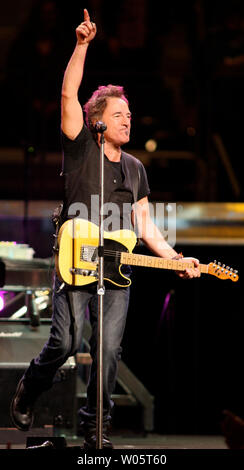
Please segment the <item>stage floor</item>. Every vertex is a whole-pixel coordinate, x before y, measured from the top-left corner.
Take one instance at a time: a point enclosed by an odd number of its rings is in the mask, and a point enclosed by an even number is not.
[[[169,435],[149,434],[144,437],[132,436],[114,436],[112,439],[115,448],[120,449],[167,449],[226,449],[227,447],[224,437],[220,436],[187,435]]]
[[[131,431],[127,432],[123,430],[123,432],[109,435],[112,441],[115,449],[187,449],[228,449],[223,436],[215,435],[162,435],[154,433],[149,433],[145,435],[131,433]],[[26,440],[28,436],[38,436],[42,435],[45,439],[44,429],[42,433],[33,431],[27,433],[23,433],[20,431],[10,429],[2,430],[0,432],[0,449],[7,449],[5,448],[17,449],[26,448]],[[70,437],[64,436],[68,447],[83,447],[83,437]],[[52,436],[46,431],[46,440]]]

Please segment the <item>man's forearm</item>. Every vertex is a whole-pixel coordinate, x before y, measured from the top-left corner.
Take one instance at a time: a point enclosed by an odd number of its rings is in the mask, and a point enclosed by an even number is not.
[[[141,238],[147,247],[157,256],[165,258],[173,258],[178,255],[176,251],[168,244],[155,224],[151,218],[149,209],[148,200],[147,198],[143,198],[142,200],[137,203],[133,209],[132,214],[132,226],[136,227],[139,238]]]
[[[168,244],[155,224],[150,220],[148,220],[146,226],[146,230],[143,230],[141,236],[142,234],[142,239],[143,241],[150,250],[156,255],[165,258],[173,258],[177,256],[177,252]]]
[[[62,87],[62,96],[70,98],[77,95],[83,76],[85,60],[88,47],[88,43],[82,44],[77,44],[67,66],[65,71],[64,76]]]

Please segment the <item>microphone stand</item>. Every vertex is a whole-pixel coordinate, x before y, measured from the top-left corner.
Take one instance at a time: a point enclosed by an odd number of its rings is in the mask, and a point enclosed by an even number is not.
[[[100,175],[99,198],[99,235],[98,258],[98,285],[97,289],[98,299],[98,316],[97,323],[98,321],[97,336],[97,388],[96,433],[96,449],[102,449],[103,427],[103,304],[105,291],[104,282],[104,215],[103,211],[104,205],[104,137],[103,133],[105,129],[100,129],[99,132],[101,133],[100,142]]]

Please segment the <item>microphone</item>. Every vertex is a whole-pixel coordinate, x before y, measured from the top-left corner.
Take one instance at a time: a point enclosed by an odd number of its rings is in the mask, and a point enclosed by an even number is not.
[[[94,128],[95,132],[99,133],[103,133],[107,128],[106,124],[105,123],[101,121],[97,121],[94,126]]]

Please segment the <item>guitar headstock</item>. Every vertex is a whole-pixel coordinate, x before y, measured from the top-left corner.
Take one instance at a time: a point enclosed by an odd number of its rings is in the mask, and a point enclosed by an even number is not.
[[[237,273],[239,272],[228,266],[224,265],[226,264],[222,264],[219,262],[215,261],[208,264],[208,273],[213,275],[223,280],[228,279],[232,280],[234,282],[238,281],[239,277]]]

